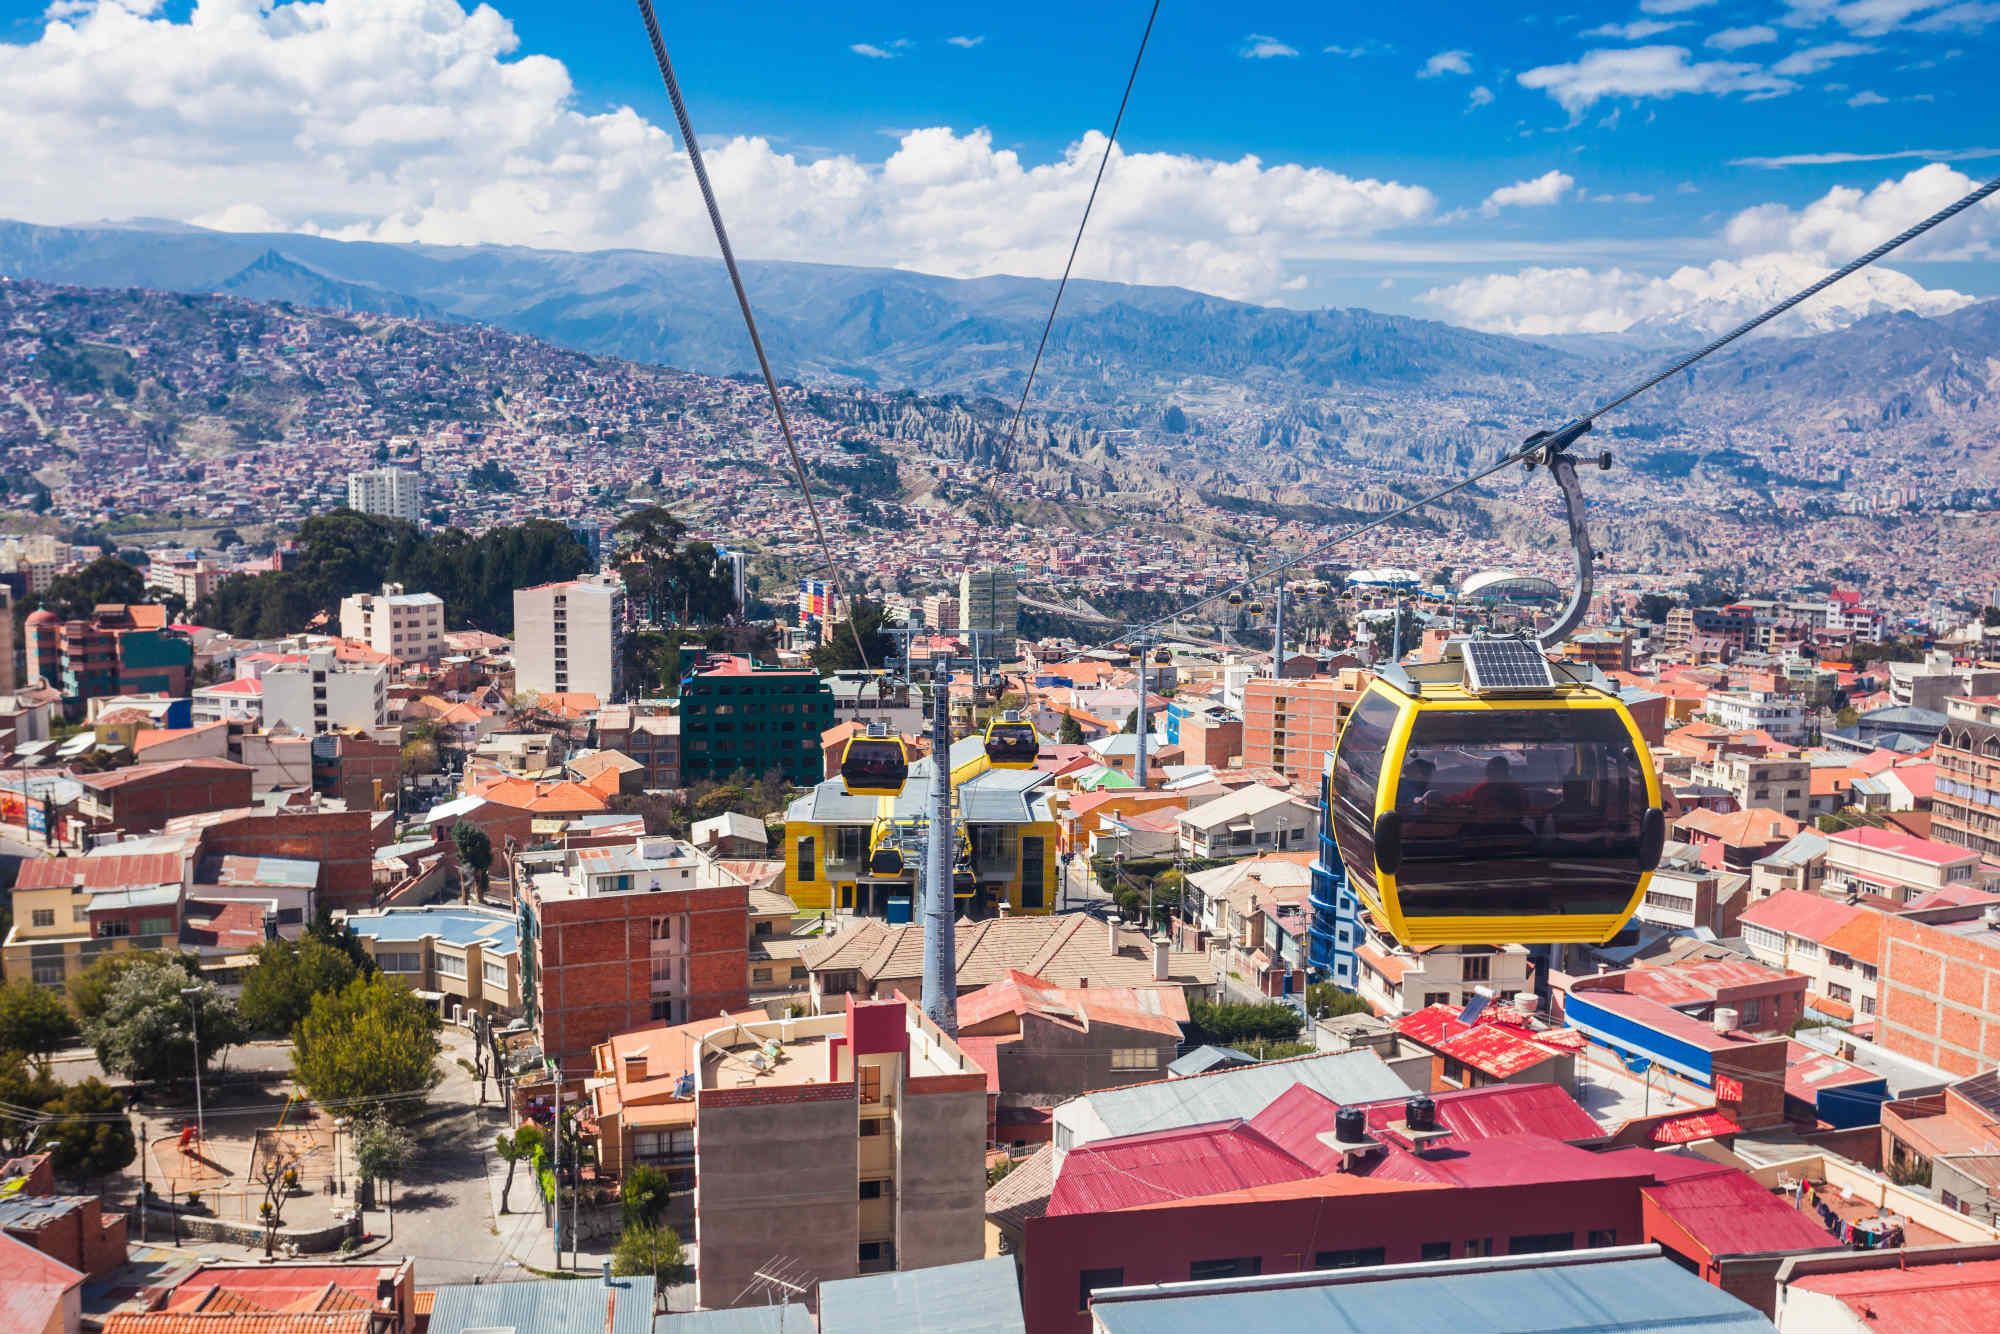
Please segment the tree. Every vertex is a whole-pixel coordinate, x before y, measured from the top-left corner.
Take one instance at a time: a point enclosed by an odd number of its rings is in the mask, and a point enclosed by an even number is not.
[[[1253,1003],[1224,1002],[1216,1004],[1192,999],[1189,1003],[1190,1018],[1200,1042],[1221,1045],[1231,1045],[1248,1040],[1261,1040],[1269,1042],[1289,1042],[1297,1039],[1304,1021],[1296,1008],[1279,1002]]]
[[[442,1077],[435,1062],[443,1047],[437,1035],[441,1020],[405,986],[378,974],[353,980],[342,991],[314,996],[310,1009],[294,1030],[294,1075],[307,1092],[320,1103],[343,1103],[362,1098],[394,1098],[383,1103],[384,1115],[401,1120],[417,1113],[420,1096],[428,1093]]]
[[[881,631],[886,619],[886,611],[880,603],[858,597],[853,599],[850,619],[823,626],[820,645],[808,655],[815,670],[824,673],[881,665],[893,648],[890,637]],[[857,655],[854,633],[858,630],[867,660],[864,664]]]
[[[313,920],[307,928],[307,936],[344,954],[355,967],[356,975],[363,977],[372,976],[377,970],[372,956],[362,944],[359,935],[349,923],[335,923],[327,906],[323,902],[317,909]]]
[[[122,1093],[94,1077],[63,1089],[57,1096],[43,1104],[43,1112],[51,1118],[44,1126],[40,1144],[49,1150],[55,1172],[69,1178],[92,1179],[113,1175],[134,1161],[137,1155],[136,1142]]]
[[[619,565],[628,593],[643,612],[643,620],[660,624],[672,603],[672,560],[686,526],[664,506],[652,505],[625,516],[614,526],[613,533],[627,541],[626,553]]]
[[[436,742],[429,740],[411,740],[402,746],[400,754],[401,772],[408,777],[439,772],[442,767],[440,750]]]
[[[357,1126],[354,1141],[354,1151],[358,1173],[367,1181],[393,1183],[401,1178],[417,1147],[415,1140],[407,1130],[380,1117],[372,1117],[364,1120]],[[388,1208],[386,1191],[384,1209]]]
[[[181,969],[190,983],[198,979],[197,968],[191,956],[161,951],[116,951],[103,955],[68,980],[67,987],[71,1003],[79,1020],[86,1025],[101,1015],[109,992],[128,972],[150,962],[163,960],[171,962]]]
[[[39,1114],[31,1109],[40,1109],[63,1092],[63,1087],[51,1075],[46,1061],[31,1060],[18,1051],[0,1051],[0,1156],[11,1158],[28,1153],[41,1124]],[[20,1109],[14,1113],[5,1109]]]
[[[1077,719],[1068,714],[1064,714],[1058,732],[1058,742],[1067,745],[1078,745],[1083,743],[1084,739],[1082,728]]]
[[[54,612],[64,620],[87,619],[95,606],[105,603],[138,603],[145,600],[144,578],[137,568],[113,556],[101,556],[74,573],[57,576],[39,597],[27,599],[25,605],[34,604]]]
[[[77,1028],[69,1010],[54,992],[24,979],[17,979],[0,988],[0,1051],[14,1051],[35,1055],[47,1054],[63,1047],[76,1035]]]
[[[234,1003],[209,982],[192,981],[178,961],[154,957],[130,969],[107,992],[101,1014],[83,1026],[102,1068],[136,1081],[178,1081],[194,1071],[197,1015],[200,1058],[204,1067],[222,1051],[245,1040],[249,1033]]]
[[[669,1202],[671,1183],[665,1172],[642,1163],[628,1170],[621,1185],[621,1211],[623,1227],[628,1228],[657,1225]]]
[[[274,1035],[289,1035],[309,1011],[315,995],[340,991],[358,976],[360,971],[348,953],[308,934],[296,942],[271,939],[258,947],[256,964],[243,972],[239,1006],[243,1019],[253,1030]]]
[[[507,1165],[507,1173],[504,1181],[500,1212],[509,1213],[508,1199],[517,1164],[523,1161],[532,1161],[538,1151],[543,1147],[544,1135],[540,1127],[532,1122],[526,1122],[510,1134],[504,1132],[496,1135],[495,1150]]]
[[[233,528],[226,527],[216,531],[211,537],[210,542],[215,549],[225,551],[234,546],[243,545],[244,541],[240,533]]]
[[[1373,1013],[1372,1007],[1355,993],[1341,988],[1335,983],[1316,983],[1308,986],[1306,994],[1307,1011],[1315,1018],[1329,1018],[1358,1013]]]
[[[623,1228],[615,1247],[612,1260],[613,1273],[622,1276],[651,1275],[657,1284],[665,1285],[678,1278],[685,1263],[685,1251],[677,1232],[669,1227],[653,1225]]]
[[[461,820],[453,827],[453,840],[461,863],[473,872],[478,891],[483,896],[488,886],[489,873],[493,862],[493,849],[490,835],[480,826]]]
[[[1674,599],[1669,595],[1657,593],[1642,594],[1638,600],[1636,613],[1640,619],[1653,624],[1664,624],[1668,613],[1676,605]]]

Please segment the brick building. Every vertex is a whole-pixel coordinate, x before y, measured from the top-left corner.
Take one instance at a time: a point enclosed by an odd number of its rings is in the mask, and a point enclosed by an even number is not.
[[[1964,847],[2000,862],[2000,696],[1954,697],[1944,701],[1948,720],[1938,736],[1931,833],[1940,841]]]
[[[24,622],[27,684],[46,684],[59,691],[72,718],[89,699],[111,695],[146,693],[186,696],[193,662],[193,647],[187,636],[168,629],[164,607],[154,604],[108,604],[97,607],[90,618],[64,621],[45,608],[31,613]]]
[[[168,830],[200,828],[204,854],[289,858],[316,862],[320,870],[315,888],[319,903],[330,909],[351,911],[371,907],[374,895],[373,864],[376,849],[388,845],[393,833],[393,814],[364,809],[344,811],[306,810],[265,813],[243,808],[172,822]]]
[[[1962,1076],[2000,1065],[2000,923],[1988,921],[1978,906],[1886,915],[1882,923],[1877,1040],[1891,1050]]]
[[[249,806],[252,798],[252,768],[222,759],[194,759],[134,765],[104,773],[77,776],[82,789],[76,814],[93,830],[119,830],[129,834],[156,832],[174,817]]]
[[[1336,679],[1281,680],[1261,677],[1249,680],[1243,688],[1242,761],[1245,767],[1268,767],[1281,771],[1292,784],[1308,789],[1317,783],[1326,753],[1334,748],[1341,722],[1366,685],[1360,673],[1346,670]]]
[[[91,1278],[102,1278],[125,1263],[127,1258],[126,1217],[121,1214],[105,1214],[99,1197],[55,1194],[53,1171],[48,1154],[40,1153],[10,1160],[0,1167],[0,1231]]]
[[[379,736],[356,730],[328,733],[312,738],[312,782],[315,792],[342,799],[350,811],[393,808],[401,778],[401,745],[394,731]]]
[[[745,1008],[748,988],[748,889],[745,883],[686,844],[664,837],[646,837],[626,846],[547,850],[519,854],[514,871],[524,930],[521,989],[526,1010],[544,1052],[567,1068],[585,1068],[593,1048],[617,1033]]]

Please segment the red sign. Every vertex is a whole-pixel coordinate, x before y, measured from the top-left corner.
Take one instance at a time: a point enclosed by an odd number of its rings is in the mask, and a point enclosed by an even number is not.
[[[1718,1113],[1699,1113],[1660,1123],[1655,1129],[1652,1138],[1656,1144],[1682,1144],[1735,1133],[1740,1129],[1731,1119]]]
[[[1733,1102],[1740,1103],[1743,1099],[1743,1087],[1740,1082],[1730,1076],[1718,1075],[1714,1079],[1714,1094],[1717,1102]]]

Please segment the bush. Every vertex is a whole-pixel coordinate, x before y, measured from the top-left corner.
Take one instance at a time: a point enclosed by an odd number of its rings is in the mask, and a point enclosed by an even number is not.
[[[677,1233],[668,1226],[628,1226],[621,1232],[613,1253],[612,1265],[614,1273],[623,1276],[651,1275],[659,1285],[669,1283],[679,1278],[685,1265],[685,1250]]]
[[[1293,1042],[1298,1039],[1304,1021],[1295,1007],[1278,1002],[1254,1003],[1211,1003],[1194,999],[1189,1004],[1191,1023],[1190,1045],[1212,1044],[1230,1046],[1252,1041]]]

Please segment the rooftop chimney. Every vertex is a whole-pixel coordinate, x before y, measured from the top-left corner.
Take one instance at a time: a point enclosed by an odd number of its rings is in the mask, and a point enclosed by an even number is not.
[[[1163,934],[1153,939],[1153,973],[1155,981],[1166,982],[1170,975],[1169,960],[1170,940]]]
[[[1113,957],[1118,954],[1120,947],[1118,924],[1115,917],[1107,917],[1108,943],[1109,952]]]

